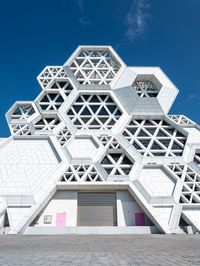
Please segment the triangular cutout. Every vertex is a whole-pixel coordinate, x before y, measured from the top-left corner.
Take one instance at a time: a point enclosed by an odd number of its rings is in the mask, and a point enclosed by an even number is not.
[[[98,175],[96,179],[94,180],[97,182],[102,182],[102,180],[99,175]]]
[[[81,116],[91,116],[91,113],[87,106],[85,106],[81,113]]]
[[[25,217],[26,215],[29,211],[31,206],[15,206],[11,207],[8,207],[7,210],[8,217],[10,224],[11,229],[12,229],[18,225]]]
[[[117,168],[115,171],[115,175],[121,175],[121,174]]]
[[[98,113],[98,116],[108,116],[108,113],[104,106],[103,106]]]
[[[90,77],[92,79],[101,79],[101,78],[95,70]]]
[[[70,67],[75,68],[77,67],[73,61],[71,65],[70,66]]]

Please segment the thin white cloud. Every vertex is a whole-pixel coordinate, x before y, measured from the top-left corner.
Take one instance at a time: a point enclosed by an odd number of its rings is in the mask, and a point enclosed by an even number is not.
[[[86,17],[80,17],[78,21],[79,21],[79,23],[83,26],[87,26],[92,25],[91,21]]]
[[[92,22],[91,22],[86,14],[85,9],[85,0],[74,0],[74,2],[80,11],[81,13],[81,15],[78,20],[79,24],[84,27],[92,25]]]
[[[75,4],[77,5],[81,12],[83,12],[85,7],[85,3],[84,0],[74,0]]]
[[[183,101],[185,103],[187,103],[200,100],[200,92],[195,92],[191,94],[186,97]]]
[[[125,18],[126,30],[125,35],[128,41],[132,42],[136,40],[138,38],[142,36],[144,36],[147,25],[147,21],[150,16],[149,11],[150,6],[146,0],[132,0],[132,1],[129,12],[126,14]]]

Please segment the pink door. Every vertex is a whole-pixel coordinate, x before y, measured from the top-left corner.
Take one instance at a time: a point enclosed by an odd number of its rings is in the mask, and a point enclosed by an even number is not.
[[[135,222],[136,226],[144,226],[145,224],[145,220],[144,213],[135,213]]]
[[[65,227],[66,221],[66,213],[65,212],[63,213],[57,213],[56,216],[56,227]]]

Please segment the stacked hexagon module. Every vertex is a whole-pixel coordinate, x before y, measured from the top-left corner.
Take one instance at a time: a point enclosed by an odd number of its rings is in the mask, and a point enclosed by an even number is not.
[[[179,91],[159,67],[127,67],[113,49],[108,46],[79,46],[63,66],[48,66],[39,74],[38,79],[42,91],[34,101],[17,102],[11,107],[6,116],[12,136],[1,142],[0,150],[1,162],[0,166],[1,182],[0,194],[1,198],[0,213],[0,218],[1,225],[9,220],[10,233],[23,233],[39,217],[57,190],[65,191],[110,192],[127,191],[154,226],[162,233],[177,233],[182,232],[182,226],[189,225],[197,233],[200,229],[200,129],[198,125],[183,115],[167,115]],[[52,216],[47,214],[44,218],[47,224],[51,222]],[[120,208],[117,202],[118,225],[120,225]],[[139,219],[142,225],[142,214]]]

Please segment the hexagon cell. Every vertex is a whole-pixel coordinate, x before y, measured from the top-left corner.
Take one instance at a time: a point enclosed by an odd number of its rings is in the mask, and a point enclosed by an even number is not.
[[[176,87],[159,67],[128,67],[111,46],[79,46],[62,66],[46,66],[37,77],[42,92],[32,101],[16,101],[5,115],[11,132],[11,137],[0,139],[0,181],[0,222],[10,219],[10,234],[42,232],[49,226],[55,232],[84,232],[81,225],[88,225],[83,229],[89,232],[87,227],[100,225],[99,232],[104,232],[105,225],[109,231],[111,226],[116,226],[117,232],[142,233],[154,231],[164,233],[183,233],[182,223],[190,225],[195,233],[200,231],[200,126],[184,115],[168,114],[178,92]],[[58,228],[61,222],[63,228]],[[79,231],[76,224],[80,225]]]

